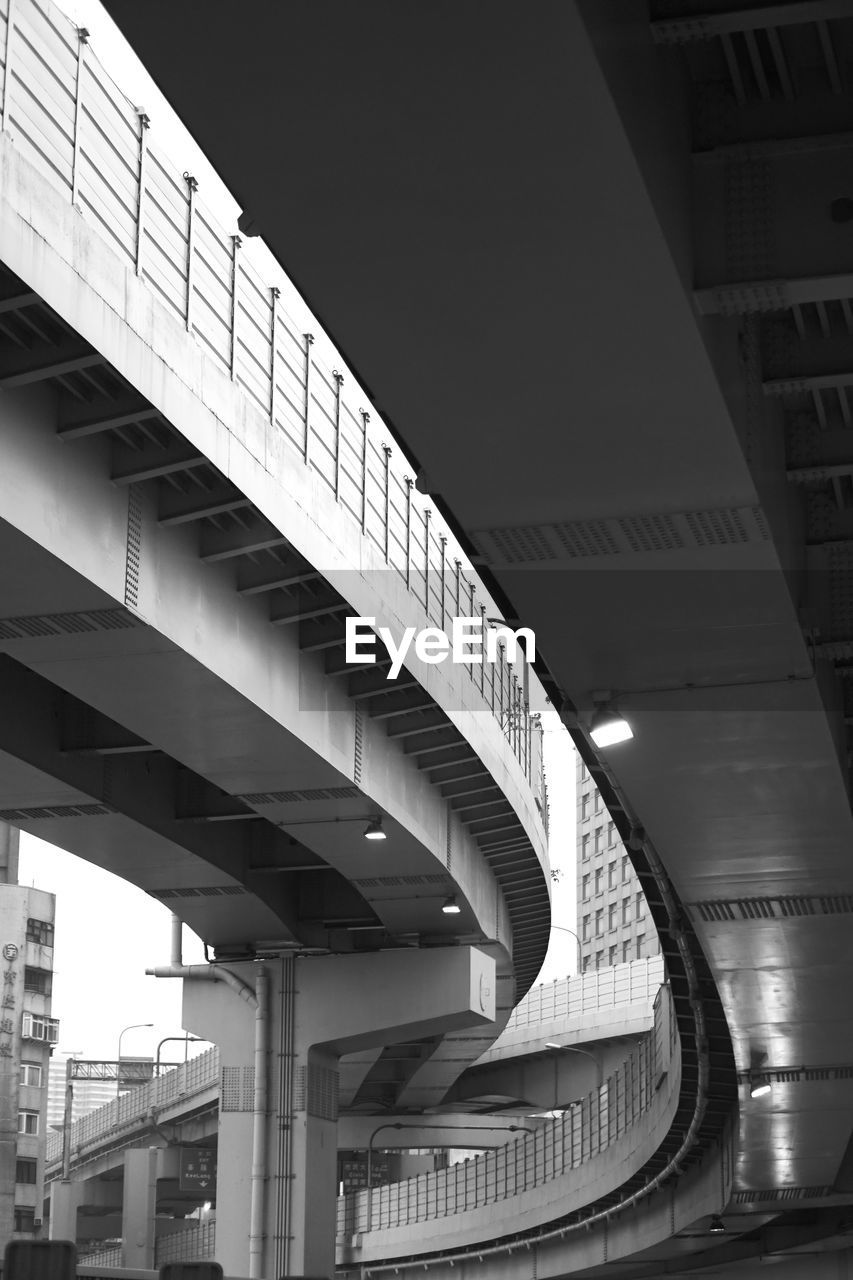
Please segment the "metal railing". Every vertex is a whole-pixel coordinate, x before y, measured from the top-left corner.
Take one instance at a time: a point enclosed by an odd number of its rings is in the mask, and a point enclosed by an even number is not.
[[[81,1149],[94,1143],[100,1138],[107,1139],[121,1130],[143,1121],[150,1113],[182,1100],[187,1101],[196,1095],[213,1088],[218,1088],[220,1083],[219,1051],[213,1047],[155,1080],[130,1090],[119,1098],[91,1112],[73,1123],[70,1137],[72,1160]],[[62,1133],[53,1132],[48,1135],[46,1147],[46,1169],[59,1165],[62,1155]]]
[[[181,1262],[212,1259],[215,1254],[216,1223],[212,1218],[193,1227],[162,1236],[157,1240],[155,1248],[155,1263],[158,1268],[168,1262]]]
[[[62,193],[233,382],[285,443],[288,466],[306,466],[351,518],[354,533],[373,545],[372,561],[402,580],[424,619],[444,630],[456,615],[485,619],[496,610],[447,524],[414,487],[414,470],[375,411],[366,409],[367,398],[320,327],[314,336],[284,300],[297,295],[280,267],[275,278],[262,278],[237,233],[221,226],[204,201],[195,178],[162,149],[148,116],[127,99],[94,55],[84,30],[76,28],[47,0],[0,0],[0,115],[17,151]],[[479,688],[481,706],[496,718],[545,813],[539,743],[519,679],[500,647],[497,662],[468,667],[471,684]]]
[[[598,1010],[647,1001],[651,1004],[665,978],[663,956],[654,956],[612,966],[587,974],[570,976],[533,987],[514,1010],[507,1023],[503,1034],[507,1035],[517,1028],[562,1019],[570,1020]],[[499,1047],[500,1038],[492,1048]]]
[[[372,1231],[405,1227],[496,1204],[541,1186],[594,1158],[618,1140],[646,1114],[656,1096],[657,1085],[668,1068],[676,1045],[676,1030],[668,987],[662,987],[655,1002],[653,1031],[636,1046],[622,1065],[579,1103],[530,1134],[460,1164],[400,1182],[348,1194],[338,1199],[337,1234],[342,1241],[366,1231],[368,1219],[368,1194],[371,1198],[369,1217]]]

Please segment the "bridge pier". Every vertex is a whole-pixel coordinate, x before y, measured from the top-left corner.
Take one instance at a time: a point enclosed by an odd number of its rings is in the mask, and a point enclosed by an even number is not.
[[[270,982],[265,1042],[267,1049],[261,1090],[268,1102],[257,1111],[256,1011],[224,982],[183,980],[184,1027],[219,1044],[222,1069],[217,1187],[216,1257],[227,1274],[268,1277],[284,1275],[333,1275],[335,1263],[338,1062],[343,1054],[495,1020],[495,967],[493,958],[473,947],[454,947],[334,956],[291,956],[264,963]],[[228,966],[252,990],[260,966],[248,963]],[[261,1236],[253,1239],[253,1205]]]

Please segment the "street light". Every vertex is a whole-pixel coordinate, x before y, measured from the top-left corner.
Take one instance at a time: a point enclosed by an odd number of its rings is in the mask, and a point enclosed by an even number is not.
[[[123,1037],[127,1031],[140,1028],[149,1028],[153,1027],[154,1023],[147,1023],[143,1024],[131,1024],[122,1029],[119,1035],[118,1042],[117,1068],[116,1072],[117,1080],[117,1099],[120,1095],[121,1071],[121,1046]]]
[[[377,1126],[370,1134],[367,1151],[367,1169],[366,1173],[367,1189],[367,1219],[366,1232],[370,1233],[372,1226],[372,1168],[373,1142],[376,1135],[384,1129],[407,1130],[413,1129],[423,1132],[431,1129],[442,1130],[451,1130],[458,1133],[467,1126],[461,1125],[439,1124],[426,1125],[408,1124],[400,1122],[389,1122]],[[512,1124],[507,1126],[495,1125],[484,1125],[470,1126],[474,1131],[525,1132],[536,1132],[532,1127]]]
[[[185,1064],[187,1060],[188,1048],[188,1043],[193,1042],[204,1042],[203,1038],[192,1036],[188,1033],[183,1036],[171,1036],[161,1039],[157,1047],[154,1072],[155,1078],[159,1078],[160,1070],[160,1055],[163,1044],[172,1041],[180,1041],[185,1043]]]
[[[596,1066],[598,1078],[597,1084],[599,1089],[603,1086],[603,1066],[600,1060],[592,1053],[584,1049],[575,1046],[560,1044],[556,1042],[546,1042],[546,1048],[557,1050],[563,1050],[580,1054],[586,1056],[592,1060]]]
[[[577,946],[577,960],[578,974],[580,975],[582,968],[582,949],[581,942],[577,934],[572,930],[565,927],[552,924],[550,929],[568,933],[574,938]]]

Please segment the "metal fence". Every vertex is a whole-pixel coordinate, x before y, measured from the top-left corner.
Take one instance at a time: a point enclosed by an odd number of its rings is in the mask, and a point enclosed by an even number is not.
[[[647,1001],[650,1005],[664,980],[664,962],[660,955],[608,967],[591,973],[567,977],[533,987],[515,1009],[507,1022],[504,1034],[508,1034],[517,1028],[562,1019],[569,1021],[598,1010]]]
[[[215,1220],[210,1219],[194,1227],[162,1236],[157,1240],[155,1250],[155,1264],[159,1267],[168,1262],[182,1262],[212,1259],[215,1254]]]
[[[668,987],[662,987],[655,1002],[653,1032],[638,1044],[618,1070],[562,1116],[504,1146],[448,1168],[403,1181],[353,1193],[338,1199],[337,1233],[341,1239],[366,1230],[369,1219],[372,1230],[409,1226],[498,1203],[543,1185],[599,1155],[642,1119],[652,1104],[661,1077],[666,1073],[675,1048],[676,1030]],[[368,1220],[368,1194],[371,1200]]]
[[[146,114],[132,105],[95,57],[83,29],[77,29],[47,0],[0,0],[0,103],[3,127],[20,153],[71,202],[234,382],[289,446],[289,464],[307,466],[351,517],[354,533],[374,544],[376,561],[401,579],[426,620],[444,630],[456,615],[485,619],[493,606],[477,577],[463,567],[464,554],[447,525],[414,488],[413,468],[399,451],[378,415],[364,407],[367,398],[319,327],[317,341],[286,309],[280,297],[293,289],[283,273],[273,280],[260,278],[235,231],[222,227],[204,203],[196,179],[162,149]],[[519,680],[501,647],[496,662],[469,667],[470,682],[480,691],[481,703],[497,720],[545,812],[540,745],[530,739],[542,731],[531,720]]]
[[[206,1051],[155,1080],[129,1091],[114,1101],[93,1111],[76,1121],[71,1128],[70,1135],[72,1157],[83,1148],[102,1138],[106,1139],[116,1132],[144,1121],[148,1114],[215,1087],[220,1086],[219,1050],[214,1048]],[[61,1133],[53,1132],[48,1135],[46,1147],[46,1165],[48,1169],[61,1161],[63,1137]]]

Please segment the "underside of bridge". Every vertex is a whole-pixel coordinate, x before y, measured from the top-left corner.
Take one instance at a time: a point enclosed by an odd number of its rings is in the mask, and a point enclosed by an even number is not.
[[[853,650],[853,354],[852,16],[846,0],[743,5],[727,0],[586,0],[582,3],[401,5],[396,0],[243,6],[208,0],[203,25],[191,0],[109,0],[106,6],[245,209],[243,225],[264,235],[422,468],[418,482],[453,520],[511,615],[535,628],[545,684],[564,714],[632,852],[667,952],[684,1034],[704,1000],[708,1034],[695,1051],[710,1067],[709,1116],[741,1103],[730,1224],[744,1232],[742,1253],[773,1252],[764,1227],[775,1216],[777,1250],[838,1229],[834,1215],[849,1201],[853,1030],[837,999],[853,960],[850,790]],[[596,691],[615,693],[636,737],[604,754],[592,749],[586,730]],[[709,1259],[711,1240],[701,1223],[690,1236],[633,1260],[630,1275],[659,1274],[669,1257]],[[745,1081],[759,1067],[773,1080],[771,1095],[751,1100]]]

